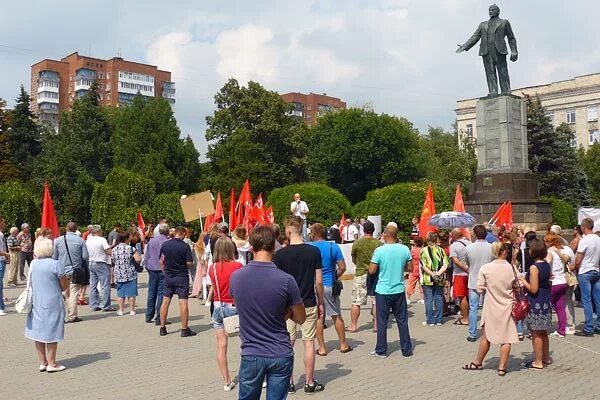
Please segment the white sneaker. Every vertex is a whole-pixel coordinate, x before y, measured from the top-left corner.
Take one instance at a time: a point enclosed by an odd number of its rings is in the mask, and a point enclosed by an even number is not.
[[[235,387],[236,386],[235,382],[231,381],[229,384],[225,384],[223,388],[225,392],[226,391],[232,391]]]
[[[0,310],[0,316],[4,316],[8,314],[3,310]]]
[[[436,326],[441,326],[444,324],[440,323],[436,323]]]
[[[433,327],[436,325],[434,324],[428,324],[425,320],[424,322],[423,320],[422,325]]]
[[[574,335],[576,331],[574,326],[567,326],[565,333],[569,335]]]
[[[129,316],[135,316],[136,315],[136,311],[135,310],[131,310],[129,314],[131,315]]]
[[[419,304],[423,304],[426,302],[422,299],[421,299],[419,300],[418,301]]]
[[[46,371],[50,373],[57,372],[65,371],[66,367],[62,365],[57,365],[54,367],[49,365],[46,367]]]
[[[122,316],[124,315],[123,311],[119,310],[118,309],[116,313],[118,316]]]
[[[564,338],[566,336],[562,335],[556,331],[553,332],[548,335],[553,336],[555,336],[560,338]]]
[[[46,372],[47,366],[48,365],[44,365],[40,364],[39,369],[40,372]]]

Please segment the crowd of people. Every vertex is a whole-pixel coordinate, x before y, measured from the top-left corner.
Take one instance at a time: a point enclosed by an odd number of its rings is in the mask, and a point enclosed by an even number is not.
[[[552,226],[542,238],[532,231],[499,229],[495,234],[490,226],[476,225],[472,230],[456,228],[448,232],[430,232],[423,241],[415,228],[408,247],[400,241],[398,227],[391,221],[377,238],[372,221],[348,222],[344,242],[351,243],[351,256],[355,269],[352,285],[350,324],[346,327],[340,302],[346,263],[339,244],[327,239],[327,229],[320,223],[307,224],[308,206],[296,194],[281,233],[277,225],[255,226],[250,233],[242,225],[231,229],[224,223],[216,223],[192,242],[193,232],[185,227],[171,228],[164,217],[143,232],[133,225],[126,229],[117,224],[105,238],[101,226],[90,224],[82,235],[73,221],[66,224],[65,233],[52,241],[52,232],[40,228],[32,238],[27,224],[11,229],[5,238],[6,220],[0,216],[0,279],[8,265],[8,286],[21,286],[29,280],[33,307],[27,316],[25,336],[35,342],[40,371],[57,372],[66,369],[56,362],[57,343],[64,339],[64,324],[81,322],[77,306],[89,305],[91,312],[116,312],[117,316],[135,315],[139,273],[149,273],[145,321],[159,326],[159,336],[167,336],[168,312],[172,297],[177,295],[181,319],[181,338],[197,335],[189,326],[188,298],[199,298],[209,308],[217,345],[216,358],[226,392],[236,388],[228,366],[228,335],[224,326],[228,318],[238,316],[241,341],[241,363],[239,371],[239,398],[256,400],[265,386],[269,398],[283,398],[296,391],[293,369],[294,345],[298,337],[302,340],[305,381],[303,391],[308,394],[324,391],[325,385],[314,377],[316,356],[325,357],[331,350],[323,340],[328,317],[337,336],[337,351],[344,354],[354,350],[346,338],[359,330],[360,308],[370,303],[372,330],[376,333],[375,346],[369,355],[383,360],[388,354],[387,327],[392,314],[398,328],[402,355],[409,358],[414,353],[409,328],[408,307],[418,285],[425,308],[422,324],[431,328],[445,324],[449,315],[458,314],[453,323],[467,327],[467,342],[480,341],[475,358],[462,369],[479,371],[492,344],[500,345],[499,376],[505,376],[512,343],[531,338],[533,357],[524,366],[541,370],[551,365],[548,334],[552,326],[552,311],[557,312],[558,326],[550,335],[565,337],[568,333],[589,338],[600,332],[600,318],[593,322],[593,313],[600,311],[600,237],[593,233],[594,222],[586,218],[575,229],[575,238],[567,244],[558,226]],[[514,292],[519,288],[527,292],[530,309],[524,321],[513,319]],[[574,306],[578,301],[584,310],[583,330],[575,332]],[[5,315],[4,295],[0,290],[0,315]],[[116,287],[117,309],[111,305],[111,291]]]

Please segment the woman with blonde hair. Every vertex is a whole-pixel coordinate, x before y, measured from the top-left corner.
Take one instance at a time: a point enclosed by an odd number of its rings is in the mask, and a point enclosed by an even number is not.
[[[492,244],[493,261],[482,266],[478,275],[477,284],[477,290],[479,294],[486,294],[482,312],[481,321],[482,332],[478,352],[473,362],[462,367],[466,370],[483,370],[483,361],[490,348],[490,344],[501,344],[498,370],[498,375],[503,376],[507,374],[506,367],[511,348],[511,344],[519,341],[516,323],[511,313],[513,304],[512,285],[515,276],[512,265],[506,260],[507,254],[507,244],[500,242],[496,242]]]
[[[247,261],[247,255],[251,248],[251,247],[248,241],[248,233],[245,227],[240,225],[235,228],[232,238],[232,240],[236,246],[237,251],[238,255],[237,261],[241,263],[242,265],[246,265]]]
[[[547,233],[544,238],[545,245],[548,249],[548,254],[546,259],[552,268],[552,274],[551,278],[552,284],[550,294],[551,303],[556,312],[558,321],[558,329],[550,335],[554,336],[563,337],[566,335],[567,322],[566,307],[567,300],[566,295],[569,287],[566,283],[566,277],[565,273],[568,263],[574,262],[575,256],[569,246],[563,246],[563,242],[562,237],[554,233]]]
[[[217,342],[217,359],[218,367],[224,380],[224,391],[230,391],[235,387],[235,383],[231,379],[228,368],[227,355],[228,338],[224,329],[223,320],[227,317],[237,315],[237,311],[235,306],[233,297],[230,294],[229,286],[231,274],[242,267],[241,263],[235,261],[236,246],[228,237],[221,237],[215,242],[214,262],[209,268],[208,274],[212,283],[212,289],[214,309],[211,319]]]
[[[34,341],[39,360],[39,372],[59,372],[67,368],[56,363],[57,344],[64,339],[64,328],[65,308],[62,294],[69,286],[70,279],[65,273],[64,266],[58,261],[52,259],[53,251],[53,244],[51,240],[40,236],[36,241],[34,252],[35,258],[32,262],[29,278],[29,283],[32,295],[32,308],[27,317],[25,332],[25,337]]]

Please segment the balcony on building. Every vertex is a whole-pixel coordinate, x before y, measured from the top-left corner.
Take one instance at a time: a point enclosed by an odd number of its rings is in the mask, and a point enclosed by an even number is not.
[[[299,102],[292,102],[288,103],[292,106],[292,109],[286,115],[302,118],[304,117],[304,104],[303,104]]]
[[[175,86],[175,82],[163,82],[163,86],[162,97],[166,99],[171,104],[175,103],[175,97],[176,91]]]
[[[94,82],[97,78],[97,74],[96,71],[84,68],[80,68],[82,69],[77,70],[75,76],[75,87],[76,97],[80,97],[84,95],[90,88]]]
[[[38,92],[37,101],[38,105],[40,105],[43,103],[47,103],[58,104],[59,102],[59,96],[58,92],[48,91],[41,91],[43,92]]]
[[[48,91],[49,92],[54,92],[59,93],[59,84],[60,82],[58,73],[54,71],[45,70],[39,72],[37,81],[38,87],[37,92],[39,93]]]

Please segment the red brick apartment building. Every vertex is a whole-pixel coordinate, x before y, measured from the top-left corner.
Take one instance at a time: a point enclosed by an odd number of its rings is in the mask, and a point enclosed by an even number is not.
[[[291,112],[292,115],[304,119],[308,125],[312,125],[316,123],[318,116],[324,112],[340,109],[346,109],[346,103],[337,98],[328,96],[325,94],[322,95],[313,93],[305,94],[294,92],[281,95],[284,100],[294,106],[293,110]]]

